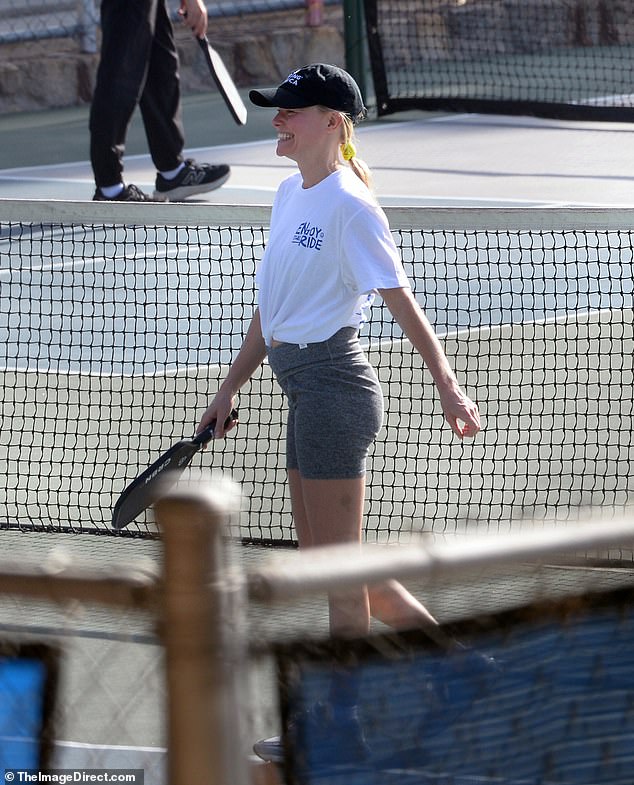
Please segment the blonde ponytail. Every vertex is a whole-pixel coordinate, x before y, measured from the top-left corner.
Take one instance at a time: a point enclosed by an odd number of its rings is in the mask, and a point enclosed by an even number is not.
[[[348,115],[342,114],[343,140],[340,145],[340,148],[343,159],[348,163],[354,172],[371,191],[372,189],[372,175],[367,165],[360,159],[356,157],[357,151],[354,142],[354,125],[351,118]]]

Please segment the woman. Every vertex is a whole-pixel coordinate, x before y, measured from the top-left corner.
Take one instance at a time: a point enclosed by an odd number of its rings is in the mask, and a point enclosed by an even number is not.
[[[300,548],[361,541],[367,453],[383,422],[383,396],[377,377],[359,345],[358,334],[377,291],[432,374],[446,419],[458,438],[474,437],[481,427],[477,406],[461,391],[435,333],[414,298],[385,217],[371,193],[369,170],[357,157],[353,141],[353,126],[366,115],[361,95],[353,78],[339,67],[315,63],[292,72],[278,88],[250,92],[250,100],[258,106],[278,109],[272,123],[277,132],[277,155],[296,161],[299,171],[281,183],[273,205],[269,242],[257,273],[259,303],[242,346],[216,396],[202,416],[199,430],[214,419],[224,424],[233,406],[235,395],[268,356],[268,361],[288,400],[287,469],[294,524]],[[368,633],[371,615],[396,628],[436,627],[432,615],[396,581],[329,596],[330,631],[337,636],[360,636]],[[223,438],[225,429],[217,427],[216,438]]]

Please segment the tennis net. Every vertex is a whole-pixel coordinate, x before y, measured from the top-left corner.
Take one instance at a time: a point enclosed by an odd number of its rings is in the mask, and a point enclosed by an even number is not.
[[[579,507],[600,506],[609,514],[622,512],[632,495],[634,446],[634,210],[387,209],[394,236],[418,298],[441,337],[462,384],[483,411],[484,431],[474,442],[459,443],[444,423],[430,379],[384,307],[377,304],[361,335],[386,393],[386,423],[369,460],[366,530],[370,541],[406,541],[413,532],[451,533],[482,528],[499,532],[522,527],[524,517],[563,524],[577,516]],[[3,473],[0,480],[0,528],[109,533],[113,505],[123,488],[173,442],[190,435],[240,345],[255,304],[254,274],[266,241],[270,208],[246,206],[109,204],[7,200],[0,203],[1,287],[0,346]],[[275,544],[294,540],[284,470],[284,401],[265,363],[241,393],[238,431],[194,461],[229,473],[242,485],[246,508],[236,537]],[[151,538],[156,532],[150,512],[129,526],[125,532]],[[621,550],[603,555],[613,561],[633,559]]]
[[[634,44],[634,27],[632,21],[634,5],[627,0],[379,0],[364,0],[369,55],[379,115],[413,108],[529,115],[567,119],[631,122],[634,117],[634,103],[629,66]]]

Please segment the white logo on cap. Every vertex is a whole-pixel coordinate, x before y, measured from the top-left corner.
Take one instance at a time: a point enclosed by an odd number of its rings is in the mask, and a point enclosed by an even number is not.
[[[295,86],[297,85],[302,78],[302,75],[297,72],[299,71],[294,71],[289,74],[286,81],[291,84]]]

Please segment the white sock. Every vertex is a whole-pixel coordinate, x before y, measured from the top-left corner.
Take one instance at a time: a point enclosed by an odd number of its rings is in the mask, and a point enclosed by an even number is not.
[[[172,170],[168,171],[163,171],[159,173],[166,179],[170,180],[174,179],[181,171],[184,168],[185,164],[184,162],[181,162],[178,167]]]
[[[104,197],[108,199],[112,199],[119,195],[124,189],[124,184],[120,183],[115,185],[106,187],[100,187],[100,190]]]

